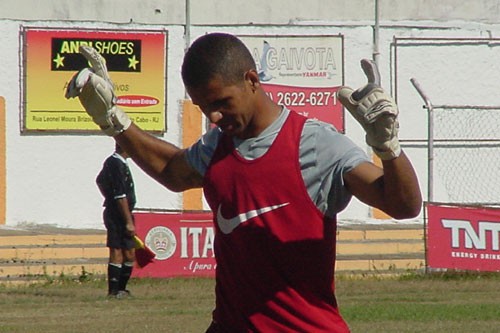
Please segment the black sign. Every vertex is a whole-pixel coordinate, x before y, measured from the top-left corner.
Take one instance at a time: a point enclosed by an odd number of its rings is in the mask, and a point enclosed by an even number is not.
[[[88,45],[94,48],[105,58],[107,67],[110,72],[141,72],[141,40],[109,39],[91,39],[69,38],[52,38],[51,49],[51,71],[77,71],[89,66],[85,58],[79,52],[80,45]]]

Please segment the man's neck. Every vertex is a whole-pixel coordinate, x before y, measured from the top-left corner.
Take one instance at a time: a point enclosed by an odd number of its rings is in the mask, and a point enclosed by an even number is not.
[[[282,111],[282,106],[275,103],[266,95],[262,100],[262,103],[257,106],[258,110],[259,110],[245,132],[238,136],[239,139],[244,140],[249,138],[258,136],[267,128],[278,118]],[[265,94],[264,92],[261,93]]]

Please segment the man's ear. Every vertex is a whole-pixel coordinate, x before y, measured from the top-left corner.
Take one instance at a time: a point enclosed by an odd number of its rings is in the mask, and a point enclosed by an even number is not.
[[[249,83],[254,91],[258,88],[260,87],[260,80],[257,72],[253,68],[245,73],[245,81]]]

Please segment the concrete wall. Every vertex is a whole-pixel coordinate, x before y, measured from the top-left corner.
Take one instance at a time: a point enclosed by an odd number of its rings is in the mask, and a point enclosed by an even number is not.
[[[93,181],[103,161],[113,149],[113,141],[107,137],[92,135],[20,135],[20,67],[20,27],[25,26],[60,28],[114,29],[165,29],[169,32],[167,80],[167,132],[161,137],[177,145],[182,143],[180,121],[182,117],[180,103],[185,96],[179,73],[185,42],[185,1],[43,1],[26,1],[0,1],[1,84],[0,93],[6,100],[6,160],[7,166],[6,189],[6,226],[13,226],[21,223],[48,224],[77,228],[84,227],[101,228],[101,198]],[[384,86],[389,90],[398,92],[401,115],[401,139],[425,138],[427,127],[421,100],[409,82],[410,77],[417,76],[432,97],[438,95],[440,99],[456,101],[457,91],[466,91],[471,86],[481,86],[484,90],[478,95],[465,95],[468,103],[483,104],[482,96],[489,96],[488,104],[500,104],[497,95],[499,88],[494,72],[479,77],[469,72],[466,79],[454,80],[453,65],[469,68],[463,58],[454,58],[448,48],[427,53],[424,46],[415,48],[416,52],[402,52],[397,65],[405,69],[395,74],[393,69],[396,62],[391,56],[391,46],[395,36],[416,38],[427,37],[484,38],[500,35],[500,25],[494,22],[499,12],[498,1],[476,1],[472,2],[442,1],[436,4],[432,1],[381,1],[380,66]],[[371,58],[373,51],[373,1],[309,1],[290,5],[289,1],[198,1],[191,1],[191,40],[209,31],[223,31],[239,34],[280,34],[303,35],[344,34],[345,54],[345,83],[355,87],[366,83],[359,65],[360,58]],[[153,181],[131,162],[137,187],[138,207],[157,209],[182,209],[182,194],[171,193]],[[424,194],[427,188],[426,150],[421,147],[408,147],[406,151],[414,161]],[[340,216],[341,223],[353,221],[371,221],[369,208],[354,200]],[[346,115],[346,133],[364,148],[364,134],[360,127],[350,116]],[[486,68],[494,62],[490,49],[476,49],[470,61],[484,64],[480,68]],[[444,64],[451,70],[437,75],[439,67]]]
[[[1,0],[0,5],[1,18],[27,20],[69,20],[123,23],[133,22],[143,24],[185,24],[186,3],[190,11],[191,24],[198,25],[273,24],[286,24],[299,21],[373,21],[375,0],[327,0],[292,1],[284,0],[257,0],[251,1],[235,0],[231,1],[225,0],[208,1],[204,0],[90,0],[52,0],[48,1],[30,0],[19,0],[15,1]],[[385,21],[424,21],[428,20],[446,22],[455,20],[488,23],[496,23],[500,14],[500,3],[496,0],[479,0],[469,1],[447,0],[413,0],[409,1],[393,0],[378,0],[381,19]]]

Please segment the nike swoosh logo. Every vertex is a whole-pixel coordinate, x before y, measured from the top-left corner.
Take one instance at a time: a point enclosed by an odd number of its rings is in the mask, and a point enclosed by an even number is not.
[[[285,206],[289,204],[289,202],[281,204],[270,206],[254,210],[249,211],[238,215],[230,219],[224,218],[221,212],[221,205],[219,205],[217,213],[217,220],[219,227],[224,234],[228,234],[232,232],[237,226],[253,218],[269,212]]]

